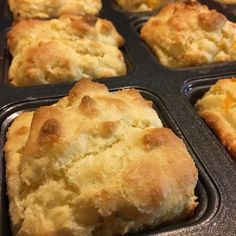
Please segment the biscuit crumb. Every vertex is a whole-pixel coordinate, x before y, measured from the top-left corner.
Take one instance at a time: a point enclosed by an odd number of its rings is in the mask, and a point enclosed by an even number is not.
[[[39,108],[33,112],[24,112],[17,117],[9,128],[5,148],[5,155],[7,172],[6,176],[10,208],[11,223],[16,236],[31,235],[37,236],[48,235],[81,235],[86,236],[99,235],[112,236],[140,230],[148,226],[153,227],[160,225],[179,221],[191,216],[197,204],[194,192],[198,177],[198,172],[193,161],[181,139],[176,136],[170,129],[164,128],[156,112],[137,90],[131,89],[109,92],[106,86],[87,79],[81,79],[72,89],[68,97],[63,98],[53,105]],[[24,127],[27,131],[18,136],[17,131]],[[95,106],[98,114],[89,116]]]
[[[159,60],[161,64],[171,67],[176,68],[188,67],[219,62],[231,61],[236,59],[236,51],[234,47],[236,38],[236,27],[234,23],[226,19],[226,17],[220,13],[214,10],[210,10],[196,1],[187,2],[181,2],[171,3],[162,9],[157,15],[150,18],[141,29],[141,37],[153,51]]]

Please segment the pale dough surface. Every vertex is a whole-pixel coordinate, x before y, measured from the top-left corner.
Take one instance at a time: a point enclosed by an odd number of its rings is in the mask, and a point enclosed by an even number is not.
[[[30,19],[32,20],[22,20],[13,26],[8,34],[7,41],[9,49],[13,57],[9,70],[8,79],[12,85],[20,87],[47,84],[53,84],[78,80],[82,78],[95,78],[120,76],[126,74],[126,67],[123,55],[119,48],[124,44],[123,38],[116,30],[114,26],[110,21],[92,16],[85,16],[65,15],[57,19],[47,20],[49,21]]]
[[[234,159],[236,159],[236,98],[236,78],[230,79],[223,79],[219,80],[206,92],[202,98],[197,101],[196,105],[195,105],[200,115],[205,121],[210,128],[213,129],[216,134],[222,143],[228,150],[230,152]]]
[[[183,0],[116,0],[116,1],[121,8],[127,11],[134,12],[142,12],[155,10],[156,8],[161,7],[171,2],[176,2],[185,1]]]
[[[162,9],[157,15],[150,18],[144,25],[141,30],[141,37],[149,46],[163,65],[176,68],[195,66],[205,64],[235,60],[236,58],[236,24],[226,19],[226,17],[220,13],[214,10],[209,10],[206,6],[194,1],[187,1],[185,2],[171,3]]]
[[[12,226],[15,234],[21,236],[62,235],[98,236],[123,234],[130,231],[136,231],[149,226],[156,226],[169,222],[177,222],[184,219],[192,214],[197,204],[194,191],[197,181],[197,169],[182,140],[175,135],[169,128],[163,128],[160,120],[150,101],[144,100],[137,90],[133,89],[122,90],[111,93],[104,85],[82,79],[73,87],[68,96],[51,106],[40,107],[35,112],[24,112],[14,120],[7,134],[7,141],[5,146],[6,174]]]
[[[101,9],[102,5],[101,0],[8,0],[9,7],[13,15],[14,19],[28,18],[38,18],[45,19],[59,17],[60,15],[67,14],[85,15],[88,14],[97,15]]]

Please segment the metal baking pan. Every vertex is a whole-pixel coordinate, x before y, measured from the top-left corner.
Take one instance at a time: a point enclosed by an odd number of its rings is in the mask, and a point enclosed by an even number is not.
[[[177,135],[183,139],[196,164],[199,171],[199,179],[196,191],[198,198],[199,204],[193,217],[180,223],[165,227],[157,227],[135,233],[125,234],[131,236],[178,235],[236,235],[236,227],[235,223],[236,215],[236,164],[212,132],[198,115],[194,107],[195,102],[217,79],[236,76],[236,62],[220,63],[189,68],[174,69],[161,65],[150,50],[139,37],[139,30],[146,20],[160,9],[151,12],[134,14],[123,11],[113,2],[104,0],[100,17],[111,20],[125,40],[125,45],[122,50],[125,56],[128,72],[126,76],[95,80],[107,85],[110,90],[133,87],[139,89],[145,98],[153,101],[154,106],[165,126],[171,128]],[[4,154],[3,149],[7,129],[11,122],[21,111],[34,109],[42,105],[50,104],[56,101],[61,97],[66,95],[74,83],[70,83],[22,88],[16,88],[10,85],[6,79],[11,58],[6,46],[6,34],[13,22],[5,0],[0,0],[0,118],[0,155],[1,159],[0,170],[0,191],[1,195],[0,206],[0,236],[10,236],[10,220],[8,214],[8,203],[6,191]],[[223,12],[231,20],[235,19],[231,10],[232,6],[228,9],[214,1],[205,1],[209,6]]]

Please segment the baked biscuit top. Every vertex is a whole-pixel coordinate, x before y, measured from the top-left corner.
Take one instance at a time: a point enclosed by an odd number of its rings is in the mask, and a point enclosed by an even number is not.
[[[82,79],[74,86],[68,95],[52,106],[39,107],[35,112],[24,112],[17,117],[9,129],[5,146],[8,192],[10,203],[10,212],[13,228],[16,235],[77,235],[90,236],[123,234],[132,230],[136,231],[147,225],[157,225],[165,222],[181,220],[191,215],[196,205],[194,191],[197,181],[197,170],[183,142],[170,130],[162,127],[161,122],[150,101],[145,101],[136,89],[123,90],[110,93],[104,85]]]
[[[124,43],[123,38],[119,35],[114,26],[110,21],[92,16],[86,16],[64,15],[59,18],[46,21],[33,19],[29,20],[22,20],[13,26],[8,35],[8,46],[13,58],[9,71],[9,80],[12,85],[17,86],[28,86],[44,84],[50,84],[78,80],[83,77],[99,78],[116,76],[126,74],[126,67],[122,53],[119,49]]]
[[[15,19],[26,18],[39,18],[44,19],[57,17],[64,14],[69,14],[84,15],[88,14],[97,15],[99,12],[102,6],[101,0],[36,0],[8,0],[9,7]]]
[[[141,37],[150,47],[154,52],[162,64],[171,67],[185,67],[227,61],[236,59],[236,25],[226,19],[224,15],[214,10],[210,10],[205,6],[197,2],[187,1],[186,2],[172,3],[162,9],[160,13],[155,16],[150,18],[146,24],[141,28]]]
[[[164,2],[167,0],[116,0],[117,3],[124,9],[128,11],[134,12],[149,11],[154,9],[158,7]]]
[[[232,78],[230,79],[226,79],[218,80],[205,94],[202,98],[197,101],[196,105],[195,105],[200,115],[205,121],[210,128],[214,131],[221,141],[224,146],[228,149],[232,156],[236,159],[236,78]]]
[[[134,12],[139,12],[150,11],[154,10],[159,7],[162,7],[167,4],[171,2],[176,2],[185,1],[183,0],[115,0],[121,8],[127,11]]]

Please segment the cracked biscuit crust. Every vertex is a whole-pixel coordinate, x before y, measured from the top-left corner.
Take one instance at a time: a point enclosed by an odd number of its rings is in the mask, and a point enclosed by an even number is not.
[[[10,202],[10,214],[15,235],[32,235],[36,236],[47,235],[67,235],[94,236],[123,234],[129,231],[135,231],[148,226],[154,226],[164,223],[182,220],[191,215],[196,205],[194,191],[197,181],[197,169],[184,144],[170,129],[162,128],[161,122],[150,101],[145,101],[136,89],[129,89],[110,93],[105,86],[88,80],[82,79],[73,87],[68,96],[51,106],[40,107],[34,112],[24,112],[15,119],[8,131],[5,152],[7,174],[8,194]]]
[[[68,14],[85,15],[87,14],[96,15],[98,14],[102,6],[101,0],[36,0],[38,1],[32,0],[8,0],[10,10],[13,13],[14,19],[31,18],[39,18],[43,19],[54,18],[64,14]]]
[[[236,110],[236,78],[231,79],[226,79],[218,80],[202,98],[197,101],[196,105],[195,105],[200,115],[205,121],[210,128],[214,131],[224,146],[226,147],[236,161],[236,118],[235,114]]]
[[[232,60],[236,60],[236,25],[225,18],[225,16],[214,10],[210,10],[205,6],[197,2],[189,1],[178,3],[173,3],[163,8],[161,12],[155,16],[150,18],[146,24],[141,28],[141,37],[150,47],[159,59],[162,64],[171,67],[179,68],[226,61]]]
[[[122,53],[119,49],[124,43],[122,36],[118,34],[114,26],[110,21],[92,16],[85,16],[65,15],[57,19],[47,21],[37,20],[21,20],[14,26],[8,34],[8,46],[13,58],[12,62],[10,66],[8,75],[10,83],[15,86],[30,86],[44,84],[53,84],[62,82],[79,80],[81,78],[95,78],[119,76],[126,74],[126,67]]]

